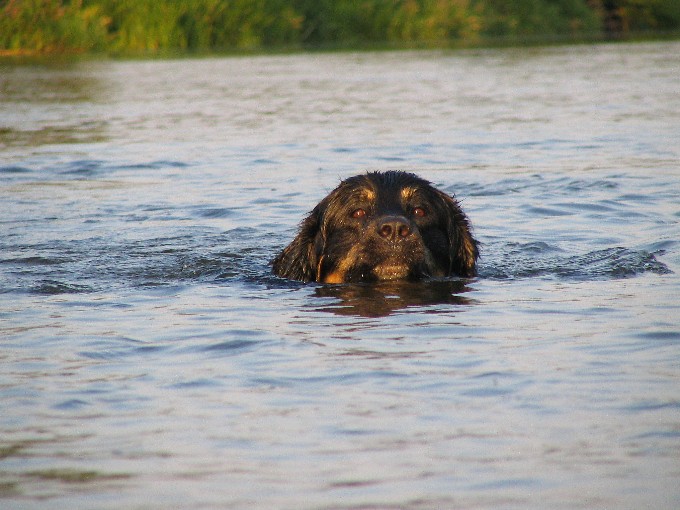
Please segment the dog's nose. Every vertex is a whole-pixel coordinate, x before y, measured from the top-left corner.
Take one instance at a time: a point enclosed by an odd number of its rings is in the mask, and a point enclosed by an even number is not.
[[[384,217],[378,224],[378,234],[386,240],[397,240],[405,238],[411,235],[412,232],[410,224],[406,218],[399,216],[392,217]]]

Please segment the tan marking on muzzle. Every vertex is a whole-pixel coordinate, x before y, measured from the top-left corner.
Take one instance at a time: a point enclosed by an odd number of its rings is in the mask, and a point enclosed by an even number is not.
[[[321,262],[319,265],[317,271],[317,281],[325,283],[345,283],[345,275],[350,268],[356,261],[358,255],[359,247],[355,245],[352,247],[334,270],[321,279]]]

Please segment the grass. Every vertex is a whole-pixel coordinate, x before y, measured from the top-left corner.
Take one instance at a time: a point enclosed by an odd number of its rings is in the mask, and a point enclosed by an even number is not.
[[[677,32],[680,28],[680,3],[676,0],[501,0],[0,0],[0,56],[19,58],[38,55],[100,54],[145,56],[184,53],[271,51],[328,48],[476,46],[501,41],[505,44],[523,44],[527,41],[571,41],[626,37],[637,32]]]

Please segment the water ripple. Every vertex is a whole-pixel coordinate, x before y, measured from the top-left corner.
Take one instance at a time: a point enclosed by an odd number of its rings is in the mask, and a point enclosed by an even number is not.
[[[499,278],[558,277],[571,280],[593,280],[626,278],[648,273],[663,275],[673,273],[666,264],[658,260],[654,254],[643,250],[632,250],[621,247],[616,247],[593,251],[580,255],[566,255],[554,256],[554,251],[561,251],[548,245],[529,243],[525,245],[510,245],[509,249],[499,256],[499,252],[503,248],[496,248],[492,261],[483,263],[480,270],[480,277]]]
[[[227,355],[236,355],[253,349],[262,343],[261,341],[245,340],[229,340],[200,347],[198,350],[205,352],[222,354]],[[255,332],[248,330],[243,330],[236,334],[252,336]]]

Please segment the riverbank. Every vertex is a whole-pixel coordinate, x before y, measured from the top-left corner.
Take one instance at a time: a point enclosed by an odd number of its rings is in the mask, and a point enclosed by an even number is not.
[[[646,38],[680,34],[680,4],[674,0],[658,0],[644,4],[630,0],[511,0],[407,0],[388,2],[377,0],[289,0],[225,1],[209,0],[188,0],[182,3],[163,0],[37,0],[27,1],[8,0],[0,10],[0,57],[19,57],[64,54],[101,54],[117,56],[158,56],[176,53],[275,51],[295,51],[313,49],[486,46],[557,43],[614,39]]]

